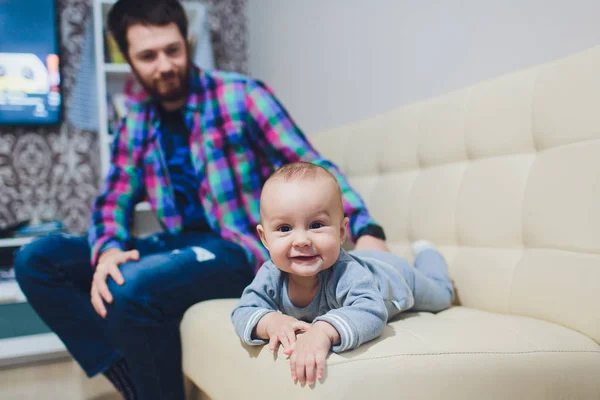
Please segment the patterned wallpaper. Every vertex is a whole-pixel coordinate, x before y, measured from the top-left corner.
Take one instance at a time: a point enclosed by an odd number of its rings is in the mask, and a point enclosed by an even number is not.
[[[208,22],[211,34],[215,63],[218,69],[244,73],[248,73],[247,21],[245,17],[247,0],[209,0],[201,2],[208,4]]]
[[[0,127],[0,227],[16,221],[29,219],[34,223],[58,218],[71,232],[82,233],[87,230],[90,216],[90,206],[98,192],[100,179],[98,175],[100,167],[97,133],[80,130],[65,123],[56,127]],[[247,73],[247,54],[245,10],[246,0],[205,0],[209,7],[209,26],[211,30],[216,68]],[[60,24],[61,68],[65,119],[78,66],[85,25],[91,18],[90,0],[57,0]]]

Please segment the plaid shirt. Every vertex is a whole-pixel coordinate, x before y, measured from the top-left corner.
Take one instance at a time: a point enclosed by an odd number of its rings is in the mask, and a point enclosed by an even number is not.
[[[200,178],[199,195],[210,227],[223,238],[241,245],[250,260],[258,268],[268,257],[268,253],[261,243],[255,229],[259,221],[259,200],[262,185],[275,170],[285,164],[297,161],[308,161],[325,167],[336,176],[342,189],[345,213],[350,219],[350,236],[352,240],[363,227],[374,224],[362,200],[333,163],[322,158],[311,145],[276,98],[270,88],[260,82],[236,73],[210,72],[192,68],[190,93],[185,110],[185,119],[191,130],[190,143],[192,161]],[[164,230],[175,233],[182,229],[182,219],[177,210],[163,154],[159,144],[160,122],[156,109],[148,96],[142,95],[131,104],[127,115],[115,136],[111,153],[111,165],[103,190],[93,205],[92,220],[88,236],[92,251],[92,266],[96,265],[100,252],[108,247],[118,247],[124,250],[133,248],[130,226],[135,204],[147,198]]]

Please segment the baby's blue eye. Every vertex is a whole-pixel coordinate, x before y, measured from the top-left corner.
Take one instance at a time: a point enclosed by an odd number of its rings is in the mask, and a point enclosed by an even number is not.
[[[277,229],[278,231],[283,233],[291,231],[291,227],[289,226],[283,225],[285,226],[281,226]]]
[[[310,229],[318,229],[324,226],[322,223],[318,222],[315,222],[310,225]]]

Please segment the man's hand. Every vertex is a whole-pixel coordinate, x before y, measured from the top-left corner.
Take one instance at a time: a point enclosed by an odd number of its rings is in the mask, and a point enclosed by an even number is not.
[[[269,340],[269,348],[272,352],[280,342],[284,349],[284,354],[289,355],[293,352],[296,341],[296,331],[305,331],[310,328],[310,324],[296,319],[290,316],[276,312],[272,312],[263,316],[259,321],[256,327],[256,337]]]
[[[354,250],[371,250],[389,252],[389,250],[385,241],[376,237],[367,235],[363,235],[357,240],[355,246]]]
[[[318,321],[310,327],[306,333],[298,336],[295,349],[290,358],[291,375],[295,383],[299,381],[303,385],[306,381],[310,385],[315,384],[315,372],[316,374],[316,379],[322,379],[324,375],[325,365],[325,361],[332,345],[338,344],[340,340],[339,332],[330,324],[324,321]]]
[[[95,310],[102,318],[106,318],[107,312],[103,300],[112,304],[113,298],[107,286],[106,281],[109,274],[117,284],[121,285],[124,283],[124,279],[119,269],[119,265],[129,261],[135,261],[139,260],[139,253],[137,250],[123,251],[119,249],[109,249],[101,254],[93,278],[91,289],[91,302]]]

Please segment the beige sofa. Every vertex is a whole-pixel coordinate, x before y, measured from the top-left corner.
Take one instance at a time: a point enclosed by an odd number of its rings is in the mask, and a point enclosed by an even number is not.
[[[410,105],[375,118],[320,134],[311,140],[324,155],[336,162],[365,200],[375,217],[385,226],[392,251],[410,257],[408,243],[424,237],[438,244],[448,259],[457,294],[457,306],[438,314],[408,313],[388,324],[382,337],[353,351],[328,356],[326,380],[312,388],[293,384],[285,355],[272,353],[266,348],[241,345],[228,318],[236,300],[223,300],[200,303],[187,312],[182,323],[184,372],[206,396],[215,400],[237,399],[492,399],[600,399],[600,47],[547,64],[513,73],[440,97]]]

